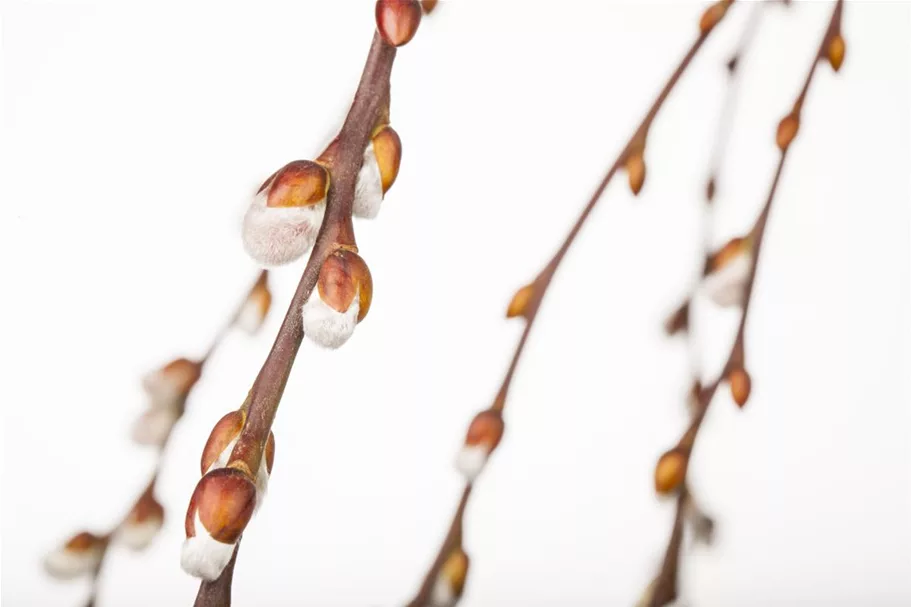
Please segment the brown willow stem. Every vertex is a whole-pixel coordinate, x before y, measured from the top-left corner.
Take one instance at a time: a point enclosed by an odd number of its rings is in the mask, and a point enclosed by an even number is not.
[[[691,452],[708,409],[719,386],[743,352],[745,329],[754,290],[756,273],[769,215],[790,148],[790,143],[780,150],[780,158],[770,186],[766,201],[751,231],[754,240],[752,260],[745,288],[743,309],[733,343],[725,363],[716,379],[700,392],[697,412],[681,441],[681,446]],[[650,607],[662,607],[677,598],[677,587],[676,583],[679,555],[682,545],[682,534],[672,532],[664,559],[650,603]],[[824,59],[828,43],[839,32],[844,0],[837,0],[829,23],[800,92],[795,101],[792,112],[795,117],[799,115],[820,61]],[[677,500],[677,520],[681,516],[685,500]]]
[[[550,285],[557,269],[615,174],[624,164],[631,152],[644,146],[648,132],[664,103],[717,24],[702,30],[688,49],[648,110],[645,116],[603,177],[579,216],[555,254],[533,282],[533,290],[525,315],[526,323],[492,406],[493,410],[502,411],[505,407],[508,391],[538,312],[543,297]],[[465,509],[471,490],[471,483],[465,485],[458,507],[442,544],[415,597],[408,603],[408,607],[424,607],[429,602],[435,581],[449,553],[454,547],[454,540],[461,535]]]
[[[396,48],[384,42],[379,33],[375,33],[354,99],[339,134],[337,153],[332,168],[325,215],[313,249],[270,352],[253,384],[249,397],[246,421],[230,458],[231,462],[243,462],[253,474],[258,470],[265,446],[285,387],[303,338],[302,309],[315,286],[323,263],[342,241],[353,241],[351,218],[356,181],[371,133],[382,106],[389,95],[390,79]],[[221,607],[230,604],[230,592],[233,562],[216,581],[201,582],[195,605],[199,607]]]

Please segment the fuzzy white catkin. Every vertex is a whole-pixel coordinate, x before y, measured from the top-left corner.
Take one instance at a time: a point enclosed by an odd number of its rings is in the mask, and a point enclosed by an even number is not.
[[[243,221],[242,238],[245,251],[256,261],[265,266],[277,266],[289,263],[302,257],[312,246],[322,222],[326,206],[325,199],[315,204],[302,207],[268,207],[266,190],[256,196],[247,211]]]
[[[165,408],[155,407],[147,410],[141,414],[134,424],[132,431],[132,438],[137,444],[158,447],[162,446],[180,416],[175,408]]]
[[[383,199],[382,178],[372,142],[366,148],[362,165],[357,178],[353,206],[353,214],[358,217],[368,219],[374,218],[378,215]]]
[[[156,517],[150,517],[143,521],[139,522],[128,522],[122,525],[117,531],[115,536],[115,540],[133,550],[142,550],[148,547],[158,534],[163,525],[163,520]]]
[[[45,559],[44,564],[45,569],[52,577],[63,580],[71,579],[89,574],[95,569],[102,557],[102,551],[100,547],[82,551],[77,551],[65,548],[58,549],[48,554]]]
[[[236,327],[247,334],[252,335],[256,333],[262,325],[265,318],[260,302],[255,298],[250,297],[244,304],[237,316],[234,323]]]
[[[431,607],[454,607],[458,601],[458,597],[454,593],[450,583],[442,574],[438,575],[431,594],[430,600]]]
[[[339,348],[351,337],[357,324],[357,319],[359,311],[359,288],[355,293],[353,300],[346,312],[339,312],[322,301],[317,288],[315,288],[303,306],[302,311],[302,322],[305,335],[314,342],[326,348],[333,349]]]
[[[185,572],[195,577],[210,581],[217,579],[230,560],[236,544],[226,544],[213,539],[203,525],[197,513],[194,524],[196,536],[185,539],[181,551],[181,566]]]
[[[706,276],[702,286],[703,292],[717,305],[724,307],[729,307],[742,305],[746,283],[752,266],[752,255],[748,253],[741,253],[722,267]]]
[[[467,482],[471,483],[477,478],[485,466],[489,456],[489,449],[484,445],[464,445],[459,451],[456,458],[456,468],[463,476]]]

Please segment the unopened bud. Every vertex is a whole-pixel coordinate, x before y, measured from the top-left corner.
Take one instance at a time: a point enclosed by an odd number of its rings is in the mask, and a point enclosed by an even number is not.
[[[747,371],[742,366],[731,370],[728,376],[732,397],[736,404],[743,409],[750,395],[751,387],[751,378]]]
[[[493,409],[488,409],[477,414],[469,426],[464,443],[457,456],[456,463],[457,468],[469,483],[473,482],[484,468],[491,454],[501,441],[504,430],[504,422],[500,411]]]
[[[797,134],[799,129],[799,119],[796,114],[792,113],[784,117],[779,123],[776,135],[776,145],[783,151],[787,149]]]
[[[678,448],[674,448],[661,456],[658,461],[655,470],[655,490],[660,495],[667,495],[677,491],[682,484],[685,478],[688,461],[688,456],[684,451]]]
[[[201,460],[201,473],[204,475],[214,470],[228,466],[232,452],[237,443],[246,420],[246,415],[242,409],[226,414],[217,422],[210,435],[204,448]],[[275,442],[274,434],[270,432],[255,480],[257,491],[256,509],[261,506],[267,490],[274,459]]]
[[[172,408],[182,411],[184,399],[201,376],[202,370],[202,364],[185,358],[179,358],[167,364],[163,367],[144,376],[142,381],[143,387],[150,399],[150,406],[154,408]]]
[[[259,263],[269,266],[286,264],[303,256],[312,246],[322,222],[330,180],[329,171],[323,166],[310,160],[298,160],[290,163],[268,178],[254,198],[244,218],[243,227],[243,243],[248,254]]]
[[[389,44],[396,47],[404,45],[412,39],[416,33],[422,16],[422,8],[419,0],[377,0],[375,10],[377,29],[384,40]]]
[[[832,38],[829,43],[827,51],[827,57],[831,66],[835,72],[839,71],[844,59],[846,48],[845,41],[841,34],[837,33]]]
[[[361,257],[355,252],[339,248],[328,257],[321,268],[317,284],[304,306],[302,312],[304,333],[313,341],[326,348],[337,348],[344,344],[352,335],[356,325],[366,316],[372,299],[373,283],[368,267]]]
[[[722,19],[731,3],[731,0],[721,0],[716,2],[705,10],[700,19],[699,26],[701,33],[706,34],[714,28]]]
[[[81,532],[72,537],[60,548],[50,553],[45,557],[44,566],[48,574],[58,579],[65,580],[91,574],[95,571],[102,559],[107,545],[107,538],[87,532]]]
[[[702,289],[715,304],[724,307],[738,306],[742,305],[745,292],[746,284],[749,279],[753,263],[752,239],[739,237],[731,240],[723,247],[711,255],[708,261],[708,272],[702,284]]]
[[[432,12],[438,3],[438,0],[421,0],[421,6],[425,14],[428,14]]]
[[[362,164],[357,178],[352,210],[356,217],[371,219],[378,215],[386,191],[393,185],[399,170],[401,159],[401,140],[393,128],[387,125],[378,129],[365,150]]]
[[[532,283],[522,287],[515,293],[508,306],[506,315],[508,319],[521,316],[527,317],[526,315],[529,311],[529,305],[534,295],[535,285]]]
[[[686,300],[665,320],[664,327],[665,332],[668,336],[672,336],[678,333],[687,331],[689,324],[689,317],[690,301]]]
[[[151,493],[147,492],[139,499],[124,521],[115,532],[115,540],[134,550],[142,550],[149,546],[164,525],[164,508],[154,497]]]
[[[449,555],[441,568],[433,588],[431,599],[431,607],[453,607],[458,601],[463,593],[470,563],[468,555],[458,546]]]
[[[254,286],[251,290],[245,302],[234,320],[234,325],[243,331],[251,335],[257,332],[262,325],[266,317],[271,306],[272,298],[267,279],[268,274],[264,272],[261,278]]]
[[[634,195],[638,195],[642,188],[646,177],[646,167],[643,154],[640,152],[632,154],[627,158],[625,166],[627,172],[630,189]]]
[[[231,468],[221,468],[208,473],[199,481],[191,498],[185,522],[186,539],[183,545],[181,556],[181,566],[188,574],[210,581],[217,579],[231,558],[236,544],[253,515],[256,499],[256,488],[252,480],[241,471]]]

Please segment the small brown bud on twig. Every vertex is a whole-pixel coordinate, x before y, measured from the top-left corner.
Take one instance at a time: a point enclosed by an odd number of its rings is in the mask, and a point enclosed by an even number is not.
[[[521,316],[526,317],[529,310],[529,305],[534,295],[535,284],[531,283],[522,287],[515,293],[508,306],[506,315],[507,319]]]
[[[665,332],[669,337],[688,330],[689,322],[690,300],[687,300],[682,304],[665,320],[664,327]]]
[[[372,299],[373,286],[371,274],[366,264],[358,254],[346,249],[338,249],[329,256],[323,264],[316,287],[303,307],[303,327],[306,335],[317,344],[327,348],[337,348],[344,344],[352,335],[356,325],[363,320],[367,313]]]
[[[501,411],[493,409],[488,409],[477,414],[470,424],[466,436],[463,447],[459,451],[456,461],[456,467],[469,483],[473,482],[483,469],[491,454],[501,441],[505,426]]]
[[[715,304],[725,307],[742,305],[746,284],[752,270],[753,257],[752,244],[752,239],[748,237],[738,237],[732,239],[717,251],[711,254],[708,260],[708,273],[703,280],[702,289]]]
[[[675,448],[664,453],[658,460],[655,470],[655,490],[660,495],[668,495],[678,490],[682,484],[685,477],[688,460],[688,456],[681,448]]]
[[[401,46],[409,42],[416,34],[422,15],[422,7],[418,0],[377,0],[375,10],[377,29],[385,41],[392,46]]]
[[[832,38],[829,43],[827,51],[827,57],[830,64],[834,71],[838,72],[843,62],[846,49],[845,41],[840,33],[836,33]]]
[[[117,529],[114,535],[115,540],[136,551],[142,550],[149,546],[164,525],[164,508],[149,491],[142,495],[121,525]]]
[[[267,315],[272,303],[272,295],[268,285],[267,274],[263,273],[262,277],[254,286],[251,290],[244,304],[241,308],[234,320],[234,325],[250,335],[254,334],[262,325]]]
[[[469,558],[461,547],[456,547],[449,555],[441,568],[432,590],[431,607],[453,607],[461,597],[463,593],[470,563]]]
[[[438,4],[438,0],[421,0],[421,6],[425,14],[431,13]]]
[[[45,570],[53,577],[63,580],[71,579],[93,573],[100,563],[107,546],[107,538],[85,531],[77,534],[71,538],[60,548],[48,554],[44,561]]]
[[[353,207],[353,215],[362,218],[371,219],[377,216],[386,193],[395,181],[400,167],[402,148],[401,139],[392,127],[385,125],[377,129],[373,137],[365,150],[363,162],[357,178]]]
[[[716,2],[705,10],[700,18],[699,27],[701,33],[706,34],[714,28],[721,20],[724,16],[728,8],[733,0],[721,0]]]
[[[191,498],[185,521],[186,539],[181,552],[181,566],[187,573],[210,581],[217,579],[231,558],[235,545],[252,517],[257,499],[256,487],[252,479],[241,471],[231,468],[221,468],[208,473],[198,483]]]
[[[634,195],[638,195],[642,188],[646,177],[646,167],[642,151],[630,155],[626,161],[625,166],[628,176],[628,180],[631,191]]]
[[[799,119],[796,114],[792,113],[782,119],[779,124],[776,135],[776,145],[783,151],[787,149],[797,134],[799,129]]]
[[[161,368],[144,376],[142,382],[143,387],[150,400],[150,406],[154,408],[182,408],[183,400],[201,376],[202,370],[202,364],[185,358],[180,358],[170,362]]]
[[[299,258],[310,249],[322,222],[330,180],[329,171],[322,165],[309,160],[299,160],[289,163],[266,180],[257,193],[244,218],[243,227],[243,243],[248,254],[259,263],[270,266],[286,264]]]
[[[731,370],[728,376],[732,397],[735,402],[740,408],[744,407],[750,395],[751,389],[751,378],[747,371],[742,367],[738,367]]]

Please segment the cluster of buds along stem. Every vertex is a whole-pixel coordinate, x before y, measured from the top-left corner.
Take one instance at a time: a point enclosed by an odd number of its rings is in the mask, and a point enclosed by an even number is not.
[[[751,234],[745,237],[733,238],[719,250],[711,254],[708,261],[708,272],[702,284],[703,290],[714,303],[724,307],[739,306],[743,304],[746,286],[752,271],[754,252],[754,240]]]
[[[249,293],[244,303],[233,320],[233,325],[250,335],[255,334],[264,322],[272,303],[272,295],[268,285],[268,271],[263,271]]]
[[[453,548],[442,565],[432,588],[430,600],[430,607],[453,607],[457,604],[463,593],[470,563],[469,558],[460,545]]]
[[[338,248],[330,254],[322,264],[316,286],[302,308],[302,322],[305,335],[314,342],[324,347],[334,349],[340,347],[351,337],[357,324],[361,322],[367,314],[372,300],[373,286],[371,274],[367,265],[353,247]]]
[[[85,531],[75,534],[59,548],[51,552],[45,557],[44,566],[49,575],[60,580],[68,580],[83,576],[93,575],[101,563],[110,540],[109,536],[101,536]]]
[[[186,539],[181,552],[181,566],[189,574],[210,581],[218,578],[232,557],[236,544],[247,525],[264,500],[274,460],[275,444],[274,435],[270,432],[262,453],[258,470],[254,475],[245,461],[231,458],[246,421],[245,408],[226,414],[216,423],[203,450],[200,464],[202,476],[192,495],[185,520]]]
[[[156,499],[151,491],[146,491],[140,497],[127,516],[114,533],[114,540],[136,551],[143,550],[149,546],[160,531],[164,524],[164,507]]]
[[[266,266],[276,266],[293,262],[311,250],[324,218],[331,179],[331,171],[336,158],[339,143],[336,137],[315,161],[301,160],[291,162],[267,179],[254,198],[244,218],[243,229],[244,248],[255,261]],[[357,178],[352,210],[354,216],[369,219],[376,217],[386,194],[396,180],[401,162],[402,147],[400,137],[387,122],[385,114],[372,131]]]
[[[416,34],[424,10],[430,12],[436,3],[430,3],[429,9],[417,0],[377,0],[375,10],[377,29],[384,41],[393,46],[398,47],[407,44]]]
[[[499,444],[502,438],[505,426],[501,411],[495,407],[479,412],[470,423],[463,445],[459,451],[456,460],[456,467],[468,483],[473,483],[485,466],[490,456]]]
[[[179,358],[148,374],[141,381],[149,400],[149,406],[139,417],[133,427],[132,434],[134,441],[140,444],[161,447],[167,439],[174,425],[183,413],[186,400],[189,393],[201,376],[203,363],[183,358]]]

